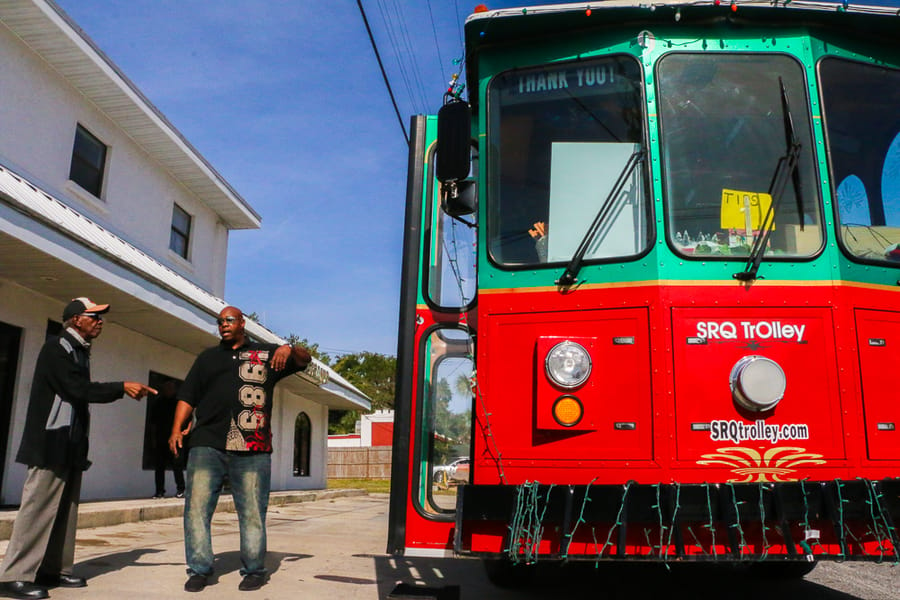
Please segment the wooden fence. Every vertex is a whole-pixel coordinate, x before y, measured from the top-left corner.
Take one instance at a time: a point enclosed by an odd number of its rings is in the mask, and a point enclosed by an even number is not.
[[[378,447],[356,448],[328,448],[327,478],[332,479],[391,479],[391,466],[392,446],[379,446]]]

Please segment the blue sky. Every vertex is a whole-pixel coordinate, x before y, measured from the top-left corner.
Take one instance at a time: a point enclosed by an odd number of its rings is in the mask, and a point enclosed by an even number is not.
[[[248,312],[257,312],[265,326],[282,335],[296,333],[332,353],[367,350],[395,355],[407,158],[406,142],[385,87],[355,0],[57,0],[60,6],[262,216],[262,229],[231,232],[225,300]],[[407,129],[410,114],[437,111],[447,82],[454,69],[453,58],[461,54],[462,22],[476,2],[461,0],[364,0],[363,4],[384,61]],[[398,47],[404,70],[398,66]]]
[[[317,343],[329,353],[371,351],[395,355],[407,158],[406,144],[375,59],[356,0],[58,0],[56,1],[254,208],[263,218],[262,230],[231,232],[225,300],[248,312],[256,312],[265,326],[284,336],[293,333]],[[412,114],[436,111],[462,49],[462,23],[478,0],[362,0],[406,127]],[[490,8],[522,5],[527,1],[486,1]],[[894,0],[875,0],[870,3],[895,4]]]

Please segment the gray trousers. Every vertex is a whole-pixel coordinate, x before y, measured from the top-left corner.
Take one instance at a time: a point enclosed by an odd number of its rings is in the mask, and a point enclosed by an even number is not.
[[[21,506],[16,517],[6,554],[0,569],[0,581],[23,581],[34,582],[38,572],[54,575],[61,574],[71,575],[74,561],[75,538],[82,473],[79,469],[67,469],[51,470],[30,466],[23,490]]]

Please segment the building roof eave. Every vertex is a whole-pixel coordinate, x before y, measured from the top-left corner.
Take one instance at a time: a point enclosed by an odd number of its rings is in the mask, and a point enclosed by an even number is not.
[[[224,300],[204,290],[62,202],[27,178],[0,164],[0,252],[5,258],[0,264],[0,277],[40,294],[58,300],[61,308],[72,297],[86,295],[115,306],[107,320],[193,354],[218,342],[214,319],[227,304]],[[336,409],[368,410],[371,404],[366,396],[322,362],[315,361],[314,366],[285,380],[288,388],[317,403]],[[282,344],[285,340],[254,321],[247,320],[247,334],[260,341]]]
[[[255,229],[260,227],[261,217],[231,186],[74,22],[53,0],[0,0],[0,22],[64,78],[99,110],[114,122],[141,148],[220,217],[229,229]]]

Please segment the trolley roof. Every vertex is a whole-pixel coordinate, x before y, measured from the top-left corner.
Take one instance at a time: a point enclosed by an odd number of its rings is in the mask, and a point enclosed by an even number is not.
[[[869,39],[882,37],[892,45],[900,43],[900,7],[838,2],[823,2],[803,0],[605,0],[601,2],[583,2],[488,10],[470,15],[465,22],[467,67],[467,83],[469,90],[477,90],[478,71],[477,56],[482,50],[528,39],[539,40],[566,34],[627,26],[646,26],[675,25],[687,27],[700,25],[708,26],[720,23],[742,25],[801,26],[836,29],[846,34],[857,33]],[[470,93],[469,101],[474,105],[477,101],[476,94]]]

